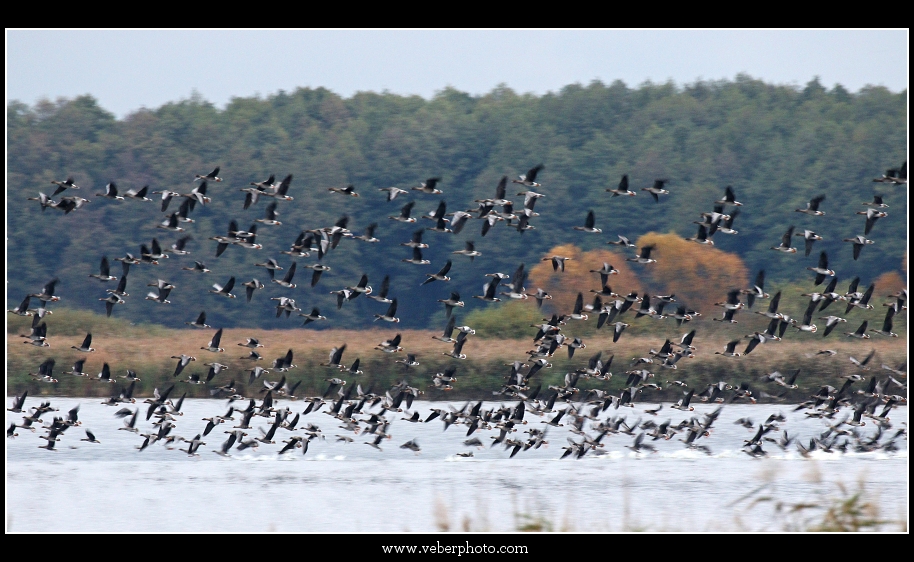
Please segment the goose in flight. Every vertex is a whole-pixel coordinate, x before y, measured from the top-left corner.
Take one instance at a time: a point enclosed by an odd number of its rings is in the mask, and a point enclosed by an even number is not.
[[[879,334],[891,337],[898,337],[898,335],[891,331],[893,326],[893,318],[895,314],[895,309],[892,307],[888,307],[885,318],[883,322],[882,328],[880,330],[872,329],[869,331]]]
[[[843,318],[836,316],[819,317],[826,321],[826,326],[824,331],[823,336],[824,337],[828,336],[837,324],[843,322],[847,322],[847,320]]]
[[[414,223],[418,220],[414,217],[411,217],[411,212],[415,204],[415,201],[411,201],[402,206],[399,216],[389,216],[389,219],[395,220],[401,222],[410,223]]]
[[[606,188],[604,191],[613,193],[612,197],[616,197],[621,195],[634,196],[636,195],[636,192],[629,190],[629,184],[628,175],[624,174],[617,188]]]
[[[345,187],[334,187],[328,188],[328,191],[350,196],[355,197],[359,197],[359,194],[355,190],[354,185],[350,184]]]
[[[807,267],[806,269],[813,271],[816,275],[814,283],[817,286],[824,282],[825,276],[830,276],[834,277],[836,275],[835,271],[828,268],[828,258],[826,252],[822,251],[819,258],[817,267]]]
[[[630,261],[643,264],[656,263],[657,260],[649,257],[652,251],[656,246],[652,244],[652,245],[643,246],[638,256],[625,259],[626,261]]]
[[[536,182],[537,174],[544,168],[544,164],[538,164],[532,168],[525,174],[520,175],[518,179],[512,180],[512,183],[516,183],[528,187],[541,187],[541,184]]]
[[[342,346],[332,348],[330,352],[328,362],[319,364],[322,366],[335,367],[340,370],[346,370],[346,366],[340,363],[343,354],[346,348],[346,344],[340,345]]]
[[[201,180],[206,181],[218,182],[222,182],[224,179],[218,176],[221,167],[216,166],[213,171],[208,174],[204,175],[195,175],[195,181]]]
[[[739,344],[740,340],[732,340],[726,344],[725,352],[717,351],[716,350],[715,354],[719,354],[724,356],[733,357],[740,357],[741,355],[740,353],[735,351],[735,347]]]
[[[397,299],[393,299],[386,313],[382,315],[380,314],[375,314],[375,320],[383,320],[389,322],[397,323],[401,320],[396,317],[397,303]]]
[[[873,182],[886,183],[894,185],[899,185],[907,183],[906,164],[906,160],[899,169],[889,169],[879,178],[873,179]]]
[[[495,296],[496,292],[501,280],[497,278],[490,281],[483,286],[484,295],[473,295],[473,298],[477,298],[487,302],[499,302],[502,300]]]
[[[379,188],[379,191],[383,191],[387,192],[386,197],[387,202],[394,200],[398,195],[408,193],[408,191],[395,187],[390,187],[386,188]]]
[[[813,231],[806,229],[801,233],[797,233],[793,236],[803,237],[805,241],[805,256],[809,256],[811,252],[814,242],[822,240],[824,239]]]
[[[411,190],[419,191],[424,193],[431,194],[442,194],[442,191],[436,187],[441,178],[433,177],[434,178],[429,178],[423,182],[420,182],[420,186],[412,187]]]
[[[102,197],[110,199],[123,201],[125,198],[118,194],[118,190],[116,184],[113,182],[109,182],[105,188],[105,193],[96,193],[96,196]]]
[[[792,239],[794,232],[795,225],[791,225],[782,237],[782,240],[780,245],[776,247],[772,247],[769,249],[780,251],[784,253],[796,253],[797,249],[794,247],[792,247]]]
[[[216,332],[208,344],[200,349],[206,350],[212,352],[224,352],[224,348],[219,347],[223,331],[222,327],[216,331]]]
[[[389,291],[390,287],[390,279],[389,275],[385,275],[384,279],[382,281],[380,290],[379,290],[376,295],[373,291],[372,294],[368,294],[367,297],[378,302],[386,304],[390,304],[392,301],[388,296]]]
[[[99,299],[98,300],[106,302],[106,313],[107,317],[110,317],[113,310],[113,306],[116,304],[123,304],[127,302],[120,298],[117,294],[111,293],[108,297]]]
[[[182,354],[183,355],[177,356],[171,356],[172,359],[178,359],[178,361],[173,377],[177,377],[191,361],[196,361],[195,357]]]
[[[103,256],[101,260],[100,267],[100,272],[97,274],[91,274],[88,276],[96,278],[104,282],[110,281],[114,281],[118,280],[118,277],[110,275],[110,267],[109,262],[107,256]]]
[[[629,238],[621,235],[617,235],[619,241],[610,241],[606,244],[616,245],[624,247],[631,247],[633,248],[637,246],[631,242]]]
[[[665,183],[669,181],[665,179],[655,179],[653,185],[650,187],[641,188],[642,191],[646,191],[650,193],[654,200],[659,203],[659,195],[665,194],[669,194],[670,192],[664,188]]]
[[[449,271],[452,265],[452,261],[448,259],[446,263],[436,274],[426,274],[427,279],[419,285],[425,285],[435,281],[449,281],[452,279],[446,275]]]
[[[195,328],[211,328],[213,327],[206,323],[206,311],[201,309],[199,317],[197,315],[197,319],[192,322],[185,322],[188,326],[192,326]]]
[[[814,333],[817,331],[817,326],[812,323],[812,314],[817,306],[817,301],[812,300],[807,307],[803,317],[802,323],[801,323],[795,319],[790,320],[790,323],[799,331]]]
[[[481,252],[475,250],[475,245],[474,241],[469,241],[469,240],[465,242],[465,248],[462,250],[453,251],[452,254],[457,254],[464,255],[470,258],[471,262],[476,257],[483,255]]]
[[[883,211],[879,211],[874,208],[870,208],[865,211],[859,211],[855,213],[861,215],[866,215],[866,220],[865,224],[864,235],[868,235],[872,229],[876,221],[880,218],[887,217],[887,213]]]
[[[862,235],[858,235],[852,238],[843,239],[844,242],[849,242],[853,244],[853,259],[856,261],[858,258],[862,249],[865,245],[869,245],[874,244],[874,241],[869,239]]]
[[[51,183],[58,186],[55,191],[51,196],[51,198],[61,193],[67,189],[80,189],[80,186],[75,185],[73,177],[69,177],[64,181],[52,181]]]
[[[420,248],[414,247],[412,250],[412,259],[401,259],[402,262],[415,264],[418,265],[426,265],[430,264],[430,260],[423,259],[422,253]]]
[[[804,209],[795,209],[795,212],[799,212],[804,213],[808,215],[815,216],[821,216],[825,215],[825,211],[820,211],[819,208],[820,204],[825,200],[826,196],[822,194],[812,198],[807,204],[807,207]]]
[[[573,259],[569,257],[557,256],[552,256],[547,258],[544,258],[540,261],[552,261],[553,271],[558,271],[565,272],[565,261]]]
[[[287,271],[285,275],[281,281],[275,278],[271,279],[271,281],[278,284],[283,287],[295,289],[298,286],[292,282],[297,266],[295,261],[293,262]],[[250,297],[247,299],[250,300]]]
[[[595,228],[595,215],[593,210],[590,210],[586,217],[584,226],[574,226],[573,229],[576,230],[591,233],[601,233],[603,229]]]
[[[714,202],[717,204],[723,205],[740,206],[744,205],[740,202],[736,201],[734,192],[731,186],[727,186],[725,189],[725,196],[721,199]]]
[[[715,244],[711,238],[708,230],[704,224],[699,224],[698,228],[698,232],[695,237],[686,238],[687,241],[692,241],[700,244],[713,246]]]
[[[320,320],[326,320],[326,317],[321,315],[317,307],[313,307],[311,312],[308,314],[303,314],[299,313],[299,316],[305,317],[302,327],[312,322]]]
[[[235,278],[233,275],[224,286],[217,284],[213,284],[213,288],[208,292],[215,294],[227,297],[228,298],[236,298],[236,296],[230,292],[234,286],[235,282]]]
[[[460,299],[460,294],[456,292],[452,292],[448,299],[439,299],[436,301],[444,304],[446,309],[446,318],[452,318],[452,312],[455,307],[465,307],[465,303]]]
[[[74,349],[81,352],[93,352],[97,350],[91,347],[92,337],[92,333],[88,333],[80,346],[70,346]]]

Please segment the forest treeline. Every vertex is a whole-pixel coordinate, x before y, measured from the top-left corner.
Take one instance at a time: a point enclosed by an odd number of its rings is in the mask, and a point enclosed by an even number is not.
[[[820,250],[826,252],[844,291],[850,278],[860,276],[862,289],[878,278],[906,284],[907,187],[871,182],[906,159],[907,94],[872,86],[853,93],[838,85],[828,90],[816,79],[801,87],[774,85],[741,74],[733,80],[678,85],[646,83],[633,88],[621,82],[576,84],[546,95],[519,94],[504,86],[477,97],[449,88],[430,99],[364,91],[346,99],[324,88],[302,88],[261,98],[234,98],[223,110],[197,96],[117,119],[89,95],[29,105],[12,100],[7,109],[7,300],[10,308],[55,277],[62,305],[104,313],[105,285],[92,277],[104,255],[110,260],[113,275],[121,275],[120,258],[157,239],[164,249],[186,234],[188,254],[130,268],[127,303],[113,307],[118,318],[182,328],[204,309],[212,326],[266,328],[300,327],[298,315],[277,318],[274,297],[290,296],[305,313],[316,307],[329,319],[308,324],[315,329],[374,327],[388,306],[363,297],[337,307],[336,291],[355,284],[364,273],[376,292],[387,275],[403,328],[441,330],[446,320],[440,300],[457,291],[467,306],[454,311],[461,319],[476,310],[496,314],[502,305],[474,299],[494,272],[513,274],[521,263],[529,273],[555,248],[614,258],[619,269],[637,250],[606,244],[621,235],[633,240],[696,237],[696,224],[730,185],[742,204],[733,235],[716,234],[714,250],[726,258],[689,271],[628,264],[629,286],[612,279],[616,293],[647,290],[655,294],[680,286],[681,302],[695,309],[725,298],[727,290],[765,270],[770,294],[781,285],[809,291]],[[413,251],[402,244],[435,221],[399,222],[389,219],[414,200],[413,218],[432,212],[444,201],[448,212],[476,210],[477,200],[494,198],[501,177],[515,178],[542,163],[532,230],[520,231],[502,220],[482,236],[483,221],[471,218],[459,235],[423,230],[425,266],[406,263]],[[355,236],[376,222],[375,243],[345,238],[320,261],[330,268],[313,288],[310,283],[316,252],[306,259],[284,255],[302,231],[331,227],[342,218]],[[218,167],[223,181],[206,185],[210,202],[195,207],[182,234],[158,228],[166,216],[154,191],[190,192],[196,176]],[[291,173],[290,201],[278,201],[279,225],[258,223],[272,199],[265,197],[245,210],[243,188],[274,175],[277,182]],[[876,241],[855,261],[845,239],[863,233],[864,217],[855,214],[880,193],[889,207],[867,237]],[[69,176],[82,190],[61,194],[83,196],[91,202],[67,214],[32,200]],[[811,254],[785,254],[771,250],[791,225],[823,235]],[[231,246],[217,258],[215,236],[225,236],[232,219],[244,230],[257,223],[258,250]],[[270,257],[286,268],[297,262],[294,290],[274,284],[261,264]],[[98,198],[110,181],[122,192],[149,186],[151,202]],[[144,299],[156,278],[175,284],[166,306]],[[214,283],[223,284],[235,275],[237,300],[208,294]],[[814,217],[794,212],[822,193],[824,216]],[[656,200],[640,189],[663,177],[670,192]],[[521,209],[527,187],[508,181],[507,197]],[[242,284],[253,277],[267,285],[246,302]],[[451,259],[450,280],[421,284]],[[637,197],[611,197],[624,174]],[[577,231],[591,209],[600,234]],[[441,195],[411,190],[435,176]],[[463,249],[469,240],[482,255],[473,259],[451,253]],[[541,269],[526,282],[531,293],[549,276]],[[183,271],[196,260],[207,264],[210,274]],[[391,202],[381,189],[393,186],[407,190]],[[357,199],[328,190],[353,185]],[[542,312],[568,312],[547,300]],[[599,289],[599,277],[591,272],[591,289]],[[177,211],[183,198],[177,197],[167,212]],[[689,244],[690,253],[711,249]]]

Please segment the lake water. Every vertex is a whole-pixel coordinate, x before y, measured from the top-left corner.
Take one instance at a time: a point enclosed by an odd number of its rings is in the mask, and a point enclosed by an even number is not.
[[[511,455],[503,445],[490,446],[498,431],[481,429],[472,434],[485,444],[482,448],[463,445],[468,426],[407,422],[407,413],[388,414],[390,439],[382,439],[381,451],[367,445],[372,436],[354,434],[322,410],[301,417],[296,430],[277,429],[275,443],[230,453],[230,458],[214,454],[240,416],[217,426],[204,440],[196,458],[158,442],[139,452],[142,436],[118,429],[125,426],[113,413],[122,407],[141,408],[137,426],[142,434],[154,428],[145,418],[146,404],[105,406],[96,398],[27,398],[26,409],[46,399],[60,411],[42,416],[46,424],[79,403],[82,426],[68,428],[53,452],[42,448],[44,431],[18,430],[18,437],[6,439],[6,532],[187,532],[200,533],[269,531],[302,533],[513,532],[525,526],[552,531],[594,532],[651,531],[660,532],[783,531],[821,521],[821,511],[813,508],[792,514],[775,506],[808,503],[826,508],[838,499],[862,490],[864,499],[877,507],[879,519],[891,521],[875,530],[907,531],[908,452],[906,435],[895,439],[896,451],[813,453],[805,459],[791,443],[784,451],[773,442],[763,442],[766,457],[754,458],[741,449],[770,414],[783,413],[787,419],[765,437],[780,437],[783,429],[806,445],[835,421],[812,418],[788,405],[725,404],[709,435],[699,440],[712,454],[685,447],[683,431],[669,440],[644,438],[657,452],[635,453],[631,434],[606,434],[598,454],[591,450],[581,458],[561,458],[570,439],[582,440],[567,427],[546,426],[553,413],[540,418],[528,412],[513,438],[526,440],[528,428],[548,429],[545,445]],[[188,438],[202,432],[207,422],[201,419],[226,413],[227,401],[187,399],[172,433]],[[717,405],[697,403],[693,412],[679,412],[666,403],[656,416],[645,412],[654,402],[600,413],[600,421],[622,415],[628,421],[678,422],[713,411]],[[305,455],[300,448],[280,456],[281,441],[303,433],[307,422],[319,426],[325,438],[312,440]],[[908,427],[906,405],[891,410],[891,425],[879,442]],[[461,407],[465,404],[416,401],[412,408],[425,420],[433,408]],[[269,428],[267,418],[254,416],[248,439]],[[306,406],[301,401],[279,400],[274,404],[300,414]],[[98,444],[81,441],[86,427],[96,435]],[[858,431],[869,437],[877,432],[871,420]],[[420,445],[419,453],[399,447],[412,439]],[[484,403],[483,408],[516,405],[516,401]],[[8,411],[6,423],[21,423],[22,416]],[[753,419],[753,430],[734,422],[741,418]],[[337,434],[353,438],[352,442],[337,441]],[[588,421],[586,434],[596,437]]]

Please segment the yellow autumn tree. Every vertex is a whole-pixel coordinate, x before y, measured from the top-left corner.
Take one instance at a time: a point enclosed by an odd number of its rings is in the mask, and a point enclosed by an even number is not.
[[[552,296],[551,300],[544,301],[543,311],[565,314],[571,314],[578,293],[582,293],[585,305],[592,303],[595,295],[592,291],[602,290],[600,275],[590,270],[600,270],[605,262],[620,272],[608,277],[607,283],[614,292],[622,295],[642,291],[642,283],[627,264],[623,255],[610,250],[598,249],[585,252],[571,244],[554,246],[542,257],[541,261],[529,270],[527,286],[528,293],[534,293],[541,288]],[[552,256],[566,257],[564,271],[553,269]],[[609,302],[609,298],[603,297],[604,303]]]
[[[711,314],[714,303],[724,301],[730,288],[748,288],[748,271],[744,263],[736,254],[723,251],[713,247],[686,240],[674,233],[664,234],[649,232],[638,239],[636,244],[639,249],[649,245],[655,246],[650,256],[658,262],[636,266],[645,272],[642,276],[658,294],[674,294],[678,302],[706,314]]]

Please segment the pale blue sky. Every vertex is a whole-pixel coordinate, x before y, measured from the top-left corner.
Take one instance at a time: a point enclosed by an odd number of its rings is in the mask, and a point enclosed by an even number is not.
[[[38,100],[92,94],[104,109],[122,117],[140,108],[153,108],[189,97],[194,90],[221,109],[233,97],[264,96],[301,87],[325,87],[347,98],[360,90],[429,96],[448,86],[476,95],[485,94],[502,82],[519,93],[544,94],[574,83],[586,84],[596,78],[608,84],[617,79],[634,88],[646,80],[684,85],[700,80],[734,79],[739,72],[770,83],[801,86],[816,76],[829,88],[838,83],[854,93],[867,85],[882,85],[897,93],[908,85],[908,29],[884,30],[466,30],[6,30],[7,102],[15,99],[31,105]]]

